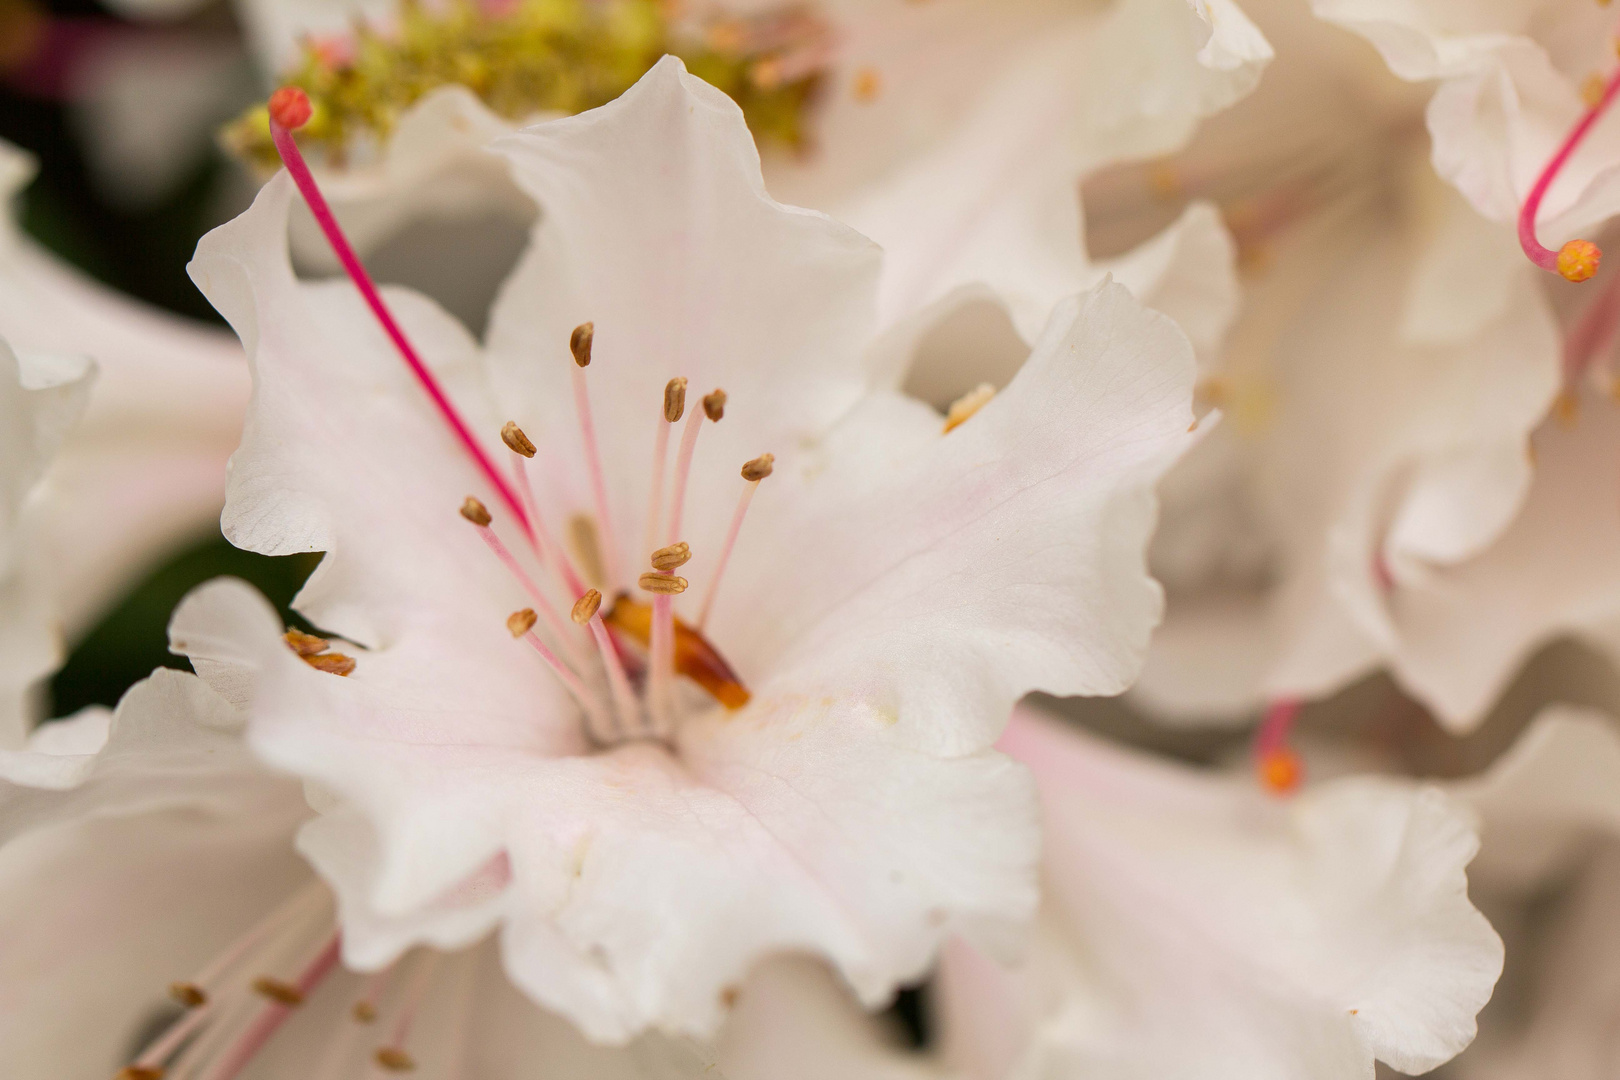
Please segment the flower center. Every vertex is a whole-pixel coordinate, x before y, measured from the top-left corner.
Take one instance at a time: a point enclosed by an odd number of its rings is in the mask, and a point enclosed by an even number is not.
[[[676,598],[688,591],[689,580],[676,574],[693,556],[681,535],[689,479],[702,426],[722,421],[728,396],[720,388],[701,398],[701,408],[687,408],[687,379],[678,376],[666,383],[656,436],[646,531],[650,568],[635,580],[646,599],[635,599],[618,561],[619,546],[601,463],[587,377],[592,360],[595,326],[583,323],[570,334],[571,375],[583,453],[596,517],[586,529],[571,521],[571,533],[592,538],[580,561],[601,571],[600,582],[615,598],[604,615],[601,591],[590,587],[549,524],[551,516],[530,480],[527,466],[539,450],[515,422],[506,423],[500,438],[510,452],[509,474],[496,466],[404,334],[332,215],[291,133],[313,115],[307,95],[298,87],[281,87],[266,106],[274,145],[344,268],[439,415],[515,521],[522,540],[516,553],[495,529],[495,517],[481,500],[469,495],[459,511],[534,604],[507,616],[508,631],[531,648],[580,706],[591,742],[604,746],[636,738],[670,738],[682,708],[674,678],[686,676],[729,710],[743,707],[751,695],[703,631],[757,485],[772,473],[774,457],[767,453],[741,466],[742,490],[695,624],[675,618]],[[344,676],[356,669],[353,658],[329,653],[324,639],[289,631],[288,645],[311,665]],[[664,497],[671,431],[682,425],[667,506]],[[530,569],[548,567],[555,587],[566,600],[557,603]],[[543,620],[549,641],[535,632]]]
[[[602,105],[620,96],[665,54],[681,56],[691,71],[737,100],[758,140],[797,149],[806,143],[804,116],[821,83],[833,49],[829,25],[802,7],[794,6],[746,17],[715,18],[697,24],[671,15],[674,6],[660,0],[453,0],[441,5],[405,4],[395,26],[384,32],[362,23],[351,35],[306,39],[286,82],[306,91],[314,108],[304,136],[328,163],[339,168],[389,136],[399,116],[428,91],[451,82],[466,86],[497,114],[516,122],[546,112],[573,114]],[[277,161],[265,107],[254,107],[224,130],[223,142],[241,156],[272,167]]]

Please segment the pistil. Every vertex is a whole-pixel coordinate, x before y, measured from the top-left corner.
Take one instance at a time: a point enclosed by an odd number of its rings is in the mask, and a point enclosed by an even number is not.
[[[1568,241],[1557,253],[1543,246],[1536,237],[1536,220],[1541,203],[1552,183],[1599,118],[1608,108],[1620,90],[1620,69],[1604,85],[1601,94],[1571,130],[1537,179],[1521,208],[1518,221],[1518,235],[1524,253],[1538,267],[1556,273],[1573,282],[1585,281],[1597,273],[1601,259],[1601,249],[1589,241],[1579,239]]]
[[[1255,737],[1254,748],[1257,776],[1266,789],[1276,795],[1290,794],[1298,788],[1303,778],[1303,762],[1289,744],[1289,737],[1302,704],[1299,698],[1285,697],[1273,701],[1266,711]]]

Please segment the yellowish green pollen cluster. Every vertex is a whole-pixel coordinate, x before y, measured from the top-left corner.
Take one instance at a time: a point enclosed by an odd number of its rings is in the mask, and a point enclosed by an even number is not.
[[[313,39],[304,43],[298,64],[282,82],[305,89],[314,107],[310,122],[299,132],[300,144],[333,165],[344,165],[356,147],[386,140],[403,113],[423,95],[444,84],[461,84],[475,92],[492,111],[515,122],[542,112],[576,113],[605,104],[620,95],[665,54],[680,56],[691,72],[736,99],[759,143],[798,147],[806,140],[805,112],[819,80],[813,62],[815,21],[794,9],[766,23],[727,22],[696,30],[677,29],[667,0],[517,0],[496,13],[469,0],[450,0],[431,9],[414,0],[405,1],[394,24],[384,32],[361,25],[342,40]],[[221,137],[236,154],[272,167],[277,163],[264,106],[257,106],[226,127]]]

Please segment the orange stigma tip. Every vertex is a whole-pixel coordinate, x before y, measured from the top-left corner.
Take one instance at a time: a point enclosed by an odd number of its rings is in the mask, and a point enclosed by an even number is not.
[[[1297,753],[1285,747],[1267,751],[1260,756],[1257,767],[1260,780],[1264,787],[1271,792],[1278,795],[1289,794],[1298,788],[1303,778],[1304,769],[1303,764]]]
[[[1572,240],[1564,245],[1557,254],[1556,264],[1558,273],[1567,280],[1578,283],[1589,279],[1597,273],[1600,265],[1602,253],[1596,244],[1585,240]]]
[[[304,126],[310,120],[312,113],[312,106],[307,94],[302,88],[290,85],[281,87],[272,94],[268,103],[268,111],[271,118],[279,125],[289,131],[294,131]]]

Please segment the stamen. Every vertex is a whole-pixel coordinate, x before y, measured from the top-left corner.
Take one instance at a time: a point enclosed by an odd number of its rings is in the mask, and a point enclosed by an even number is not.
[[[619,726],[616,734],[622,737],[629,732],[640,728],[642,723],[640,704],[632,687],[617,648],[604,623],[601,613],[598,609],[590,616],[589,627],[604,664]],[[596,592],[598,608],[600,604],[600,594]]]
[[[429,953],[422,960],[413,978],[391,1036],[389,1044],[375,1050],[374,1061],[383,1069],[394,1072],[405,1072],[415,1070],[415,1061],[404,1049],[404,1043],[408,1038],[438,960],[437,954]]]
[[[949,406],[944,427],[944,433],[948,433],[967,421],[994,397],[996,391],[994,386],[988,383],[982,383],[957,399]]]
[[[537,449],[515,422],[509,422],[502,427],[501,435],[503,442],[515,453],[526,459],[532,459],[537,454]]]
[[[600,607],[601,601],[601,593],[594,589],[590,589],[574,604],[571,613],[571,620],[577,624],[582,625],[589,623]]]
[[[478,499],[468,495],[459,512],[468,521],[479,527],[486,527],[491,524],[492,518],[487,509]]]
[[[326,651],[330,648],[330,642],[323,638],[305,633],[294,628],[288,628],[284,635],[284,639],[294,652],[303,657],[313,656]]]
[[[696,626],[700,632],[706,624],[718,591],[719,585],[740,532],[741,527],[759,482],[773,473],[774,455],[767,453],[742,465],[741,474],[746,483],[733,516],[702,606]]]
[[[1263,786],[1274,795],[1286,795],[1297,789],[1302,782],[1304,771],[1303,760],[1288,744],[1289,735],[1300,710],[1301,702],[1298,698],[1280,698],[1269,705],[1255,738],[1255,754],[1257,774]]]
[[[165,1074],[163,1069],[136,1065],[123,1067],[116,1075],[114,1080],[163,1080]]]
[[[593,519],[588,514],[573,514],[568,521],[568,537],[575,558],[579,564],[585,580],[597,585],[605,585],[606,576],[596,529]]]
[[[208,1002],[208,995],[201,987],[189,982],[175,982],[170,984],[169,991],[170,997],[178,1003],[189,1009],[200,1007]]]
[[[1518,223],[1519,241],[1526,256],[1539,268],[1556,272],[1571,282],[1585,281],[1597,273],[1602,252],[1595,244],[1585,240],[1571,240],[1556,253],[1540,244],[1535,231],[1537,214],[1541,203],[1552,183],[1596,122],[1620,91],[1620,69],[1604,85],[1601,94],[1572,129],[1538,177],[1521,208]]]
[[[688,587],[688,579],[670,574],[654,572],[642,574],[638,580],[639,586],[645,591],[662,596],[676,595],[685,591]]]
[[[484,542],[520,584],[546,618],[549,628],[570,652],[577,652],[577,644],[568,630],[568,625],[554,609],[549,600],[489,525],[492,519],[482,504],[470,496],[461,509],[462,516],[475,525]],[[578,655],[574,655],[576,662],[583,658]]]
[[[208,1075],[207,1080],[233,1080],[275,1033],[291,1014],[292,1006],[273,1000],[264,1005],[255,1020],[227,1051]],[[337,964],[340,954],[341,936],[335,932],[310,961],[291,985],[301,1000],[313,992]]]
[[[252,989],[260,995],[289,1007],[295,1007],[303,1003],[303,994],[296,986],[267,976],[262,976],[252,981]]]
[[[695,447],[703,419],[707,414],[707,403],[712,398],[717,398],[721,407],[715,411],[722,416],[725,397],[724,392],[718,389],[705,398],[705,408],[703,412],[694,411],[687,417],[675,470],[675,484],[672,495],[667,543],[674,544],[681,531],[684,503]]]
[[[317,636],[304,633],[290,627],[283,636],[289,646],[306,664],[320,671],[346,677],[356,669],[356,660],[342,653],[330,652],[331,642]]]
[[[687,381],[684,377],[671,378],[666,385],[664,400],[664,419],[671,424],[678,422],[682,418],[685,408],[685,397]]]
[[[616,586],[621,579],[617,562],[617,549],[591,409],[585,371],[591,362],[594,337],[594,323],[586,322],[575,328],[570,339],[570,347],[575,363],[572,373],[575,401],[592,491],[603,540],[603,563],[608,586]]]
[[[356,659],[340,653],[326,653],[320,655],[303,657],[304,662],[317,670],[339,676],[345,677],[353,673],[357,666]]]
[[[725,406],[727,401],[727,394],[721,389],[717,389],[702,398],[702,403],[705,414],[711,422],[718,422],[723,418]]]
[[[586,714],[588,727],[594,739],[602,742],[609,730],[609,722],[600,702],[574,671],[561,661],[532,631],[538,617],[533,609],[523,609],[508,616],[506,624],[513,637],[525,641],[553,671]]]
[[[529,524],[521,503],[475,438],[438,381],[409,342],[339,226],[301,154],[291,132],[308,121],[312,110],[306,94],[300,87],[284,86],[271,95],[270,126],[274,146],[333,250],[365,302],[460,443],[527,533]]]
[[[680,542],[659,549],[653,552],[651,558],[651,563],[655,570],[662,572],[670,572],[684,565],[690,560],[691,556],[689,545],[684,542]]]
[[[656,544],[662,511],[664,482],[670,427],[681,418],[684,412],[687,380],[677,377],[666,383],[662,416],[663,422],[657,425],[652,476],[646,525],[645,548],[651,548]]]
[[[549,560],[566,593],[576,597],[582,593],[585,587],[567,554],[551,533],[539,508],[538,500],[527,472],[527,460],[533,458],[536,452],[534,445],[515,423],[508,423],[502,431],[503,440],[513,451],[513,468],[518,487],[525,500],[533,526],[531,537],[536,555],[543,561]]]

